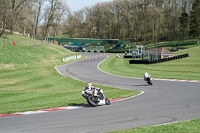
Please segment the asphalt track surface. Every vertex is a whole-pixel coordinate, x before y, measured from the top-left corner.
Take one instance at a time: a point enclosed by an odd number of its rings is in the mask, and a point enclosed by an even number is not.
[[[99,56],[94,58],[90,58],[65,65],[56,67],[60,72],[60,73],[80,80],[94,82],[92,83],[127,89],[138,89],[144,91],[144,94],[127,100],[113,103],[109,106],[93,107],[84,108],[73,110],[60,111],[38,114],[27,115],[7,117],[0,117],[0,132],[3,133],[80,133],[85,133],[104,132],[122,129],[138,127],[150,125],[156,125],[194,119],[196,118],[200,118],[200,84],[198,83],[181,82],[163,81],[153,80],[154,86],[147,86],[143,79],[129,78],[115,76],[104,73],[97,69],[97,65],[107,57],[105,56]],[[91,54],[87,57],[94,57],[94,54]]]

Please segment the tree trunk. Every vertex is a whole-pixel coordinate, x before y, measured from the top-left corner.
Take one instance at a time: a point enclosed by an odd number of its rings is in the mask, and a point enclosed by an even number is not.
[[[37,32],[39,20],[41,10],[42,2],[44,0],[40,0],[39,4],[39,8],[38,9],[36,21],[35,30],[35,37],[37,37]]]
[[[0,35],[1,38],[3,34],[4,34],[5,30],[1,30]]]
[[[3,21],[2,19],[2,27],[0,31],[0,37],[2,37],[5,32],[6,28],[6,23],[7,25],[6,18],[5,16]]]
[[[56,39],[56,36],[57,26],[54,26],[54,43]]]
[[[15,1],[16,0],[12,0],[12,5],[11,18],[12,16],[11,20],[10,29],[10,33],[13,34],[13,30],[14,20],[13,19],[14,15]]]
[[[45,31],[45,36],[44,38],[47,42],[48,40],[48,36],[49,28],[49,24],[47,24]]]

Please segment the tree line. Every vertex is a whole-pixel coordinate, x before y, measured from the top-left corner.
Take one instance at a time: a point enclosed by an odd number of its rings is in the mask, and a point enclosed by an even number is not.
[[[27,35],[31,37],[42,37],[45,39],[47,39],[49,35],[54,35],[56,38],[56,34],[60,33],[61,27],[68,14],[69,10],[67,6],[63,1],[59,0],[1,0],[0,3],[0,37],[4,34],[7,29],[12,35],[14,31],[15,31],[19,32],[25,35]]]
[[[67,22],[67,33],[74,37],[104,38],[127,40],[135,41],[152,42],[158,42],[163,40],[167,40],[184,39],[190,36],[188,35],[195,36],[199,35],[199,30],[197,34],[193,25],[200,25],[194,22],[199,21],[200,13],[199,0],[115,0],[112,2],[100,3],[90,8],[85,8],[69,16]]]
[[[87,38],[114,39],[147,42],[157,42],[169,40],[182,39],[193,37],[199,38],[200,34],[200,0],[114,0],[111,2],[99,3],[91,7],[85,8],[73,13],[70,10],[65,1],[61,0],[0,0],[0,38],[8,29],[11,34],[15,31],[28,35],[31,37],[42,37],[46,39],[51,36],[57,37],[62,34],[68,34],[72,37]]]

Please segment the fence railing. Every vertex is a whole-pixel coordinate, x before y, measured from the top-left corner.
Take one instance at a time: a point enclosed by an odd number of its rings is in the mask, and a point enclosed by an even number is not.
[[[76,59],[80,59],[81,57],[81,55],[74,55],[76,56],[71,56],[66,58],[60,59],[64,62],[65,62]]]
[[[175,60],[184,58],[189,57],[189,55],[187,52],[186,54],[175,56],[167,58],[155,60],[129,60],[129,64],[151,64],[165,62]]]

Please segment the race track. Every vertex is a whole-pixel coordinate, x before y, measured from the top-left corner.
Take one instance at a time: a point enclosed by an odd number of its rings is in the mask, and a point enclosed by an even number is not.
[[[27,115],[7,117],[0,117],[0,132],[3,133],[80,133],[86,133],[103,132],[149,125],[155,125],[193,119],[200,118],[200,83],[181,82],[177,82],[157,80],[153,80],[154,86],[147,86],[143,79],[130,78],[115,76],[101,72],[96,66],[107,57],[104,55],[96,56],[96,54],[87,54],[88,58],[80,61],[57,67],[60,73],[80,80],[94,83],[109,86],[127,89],[138,89],[144,91],[144,94],[127,100],[113,103],[109,106],[103,106],[94,108],[92,107],[84,108],[73,110],[59,111],[46,113]]]

